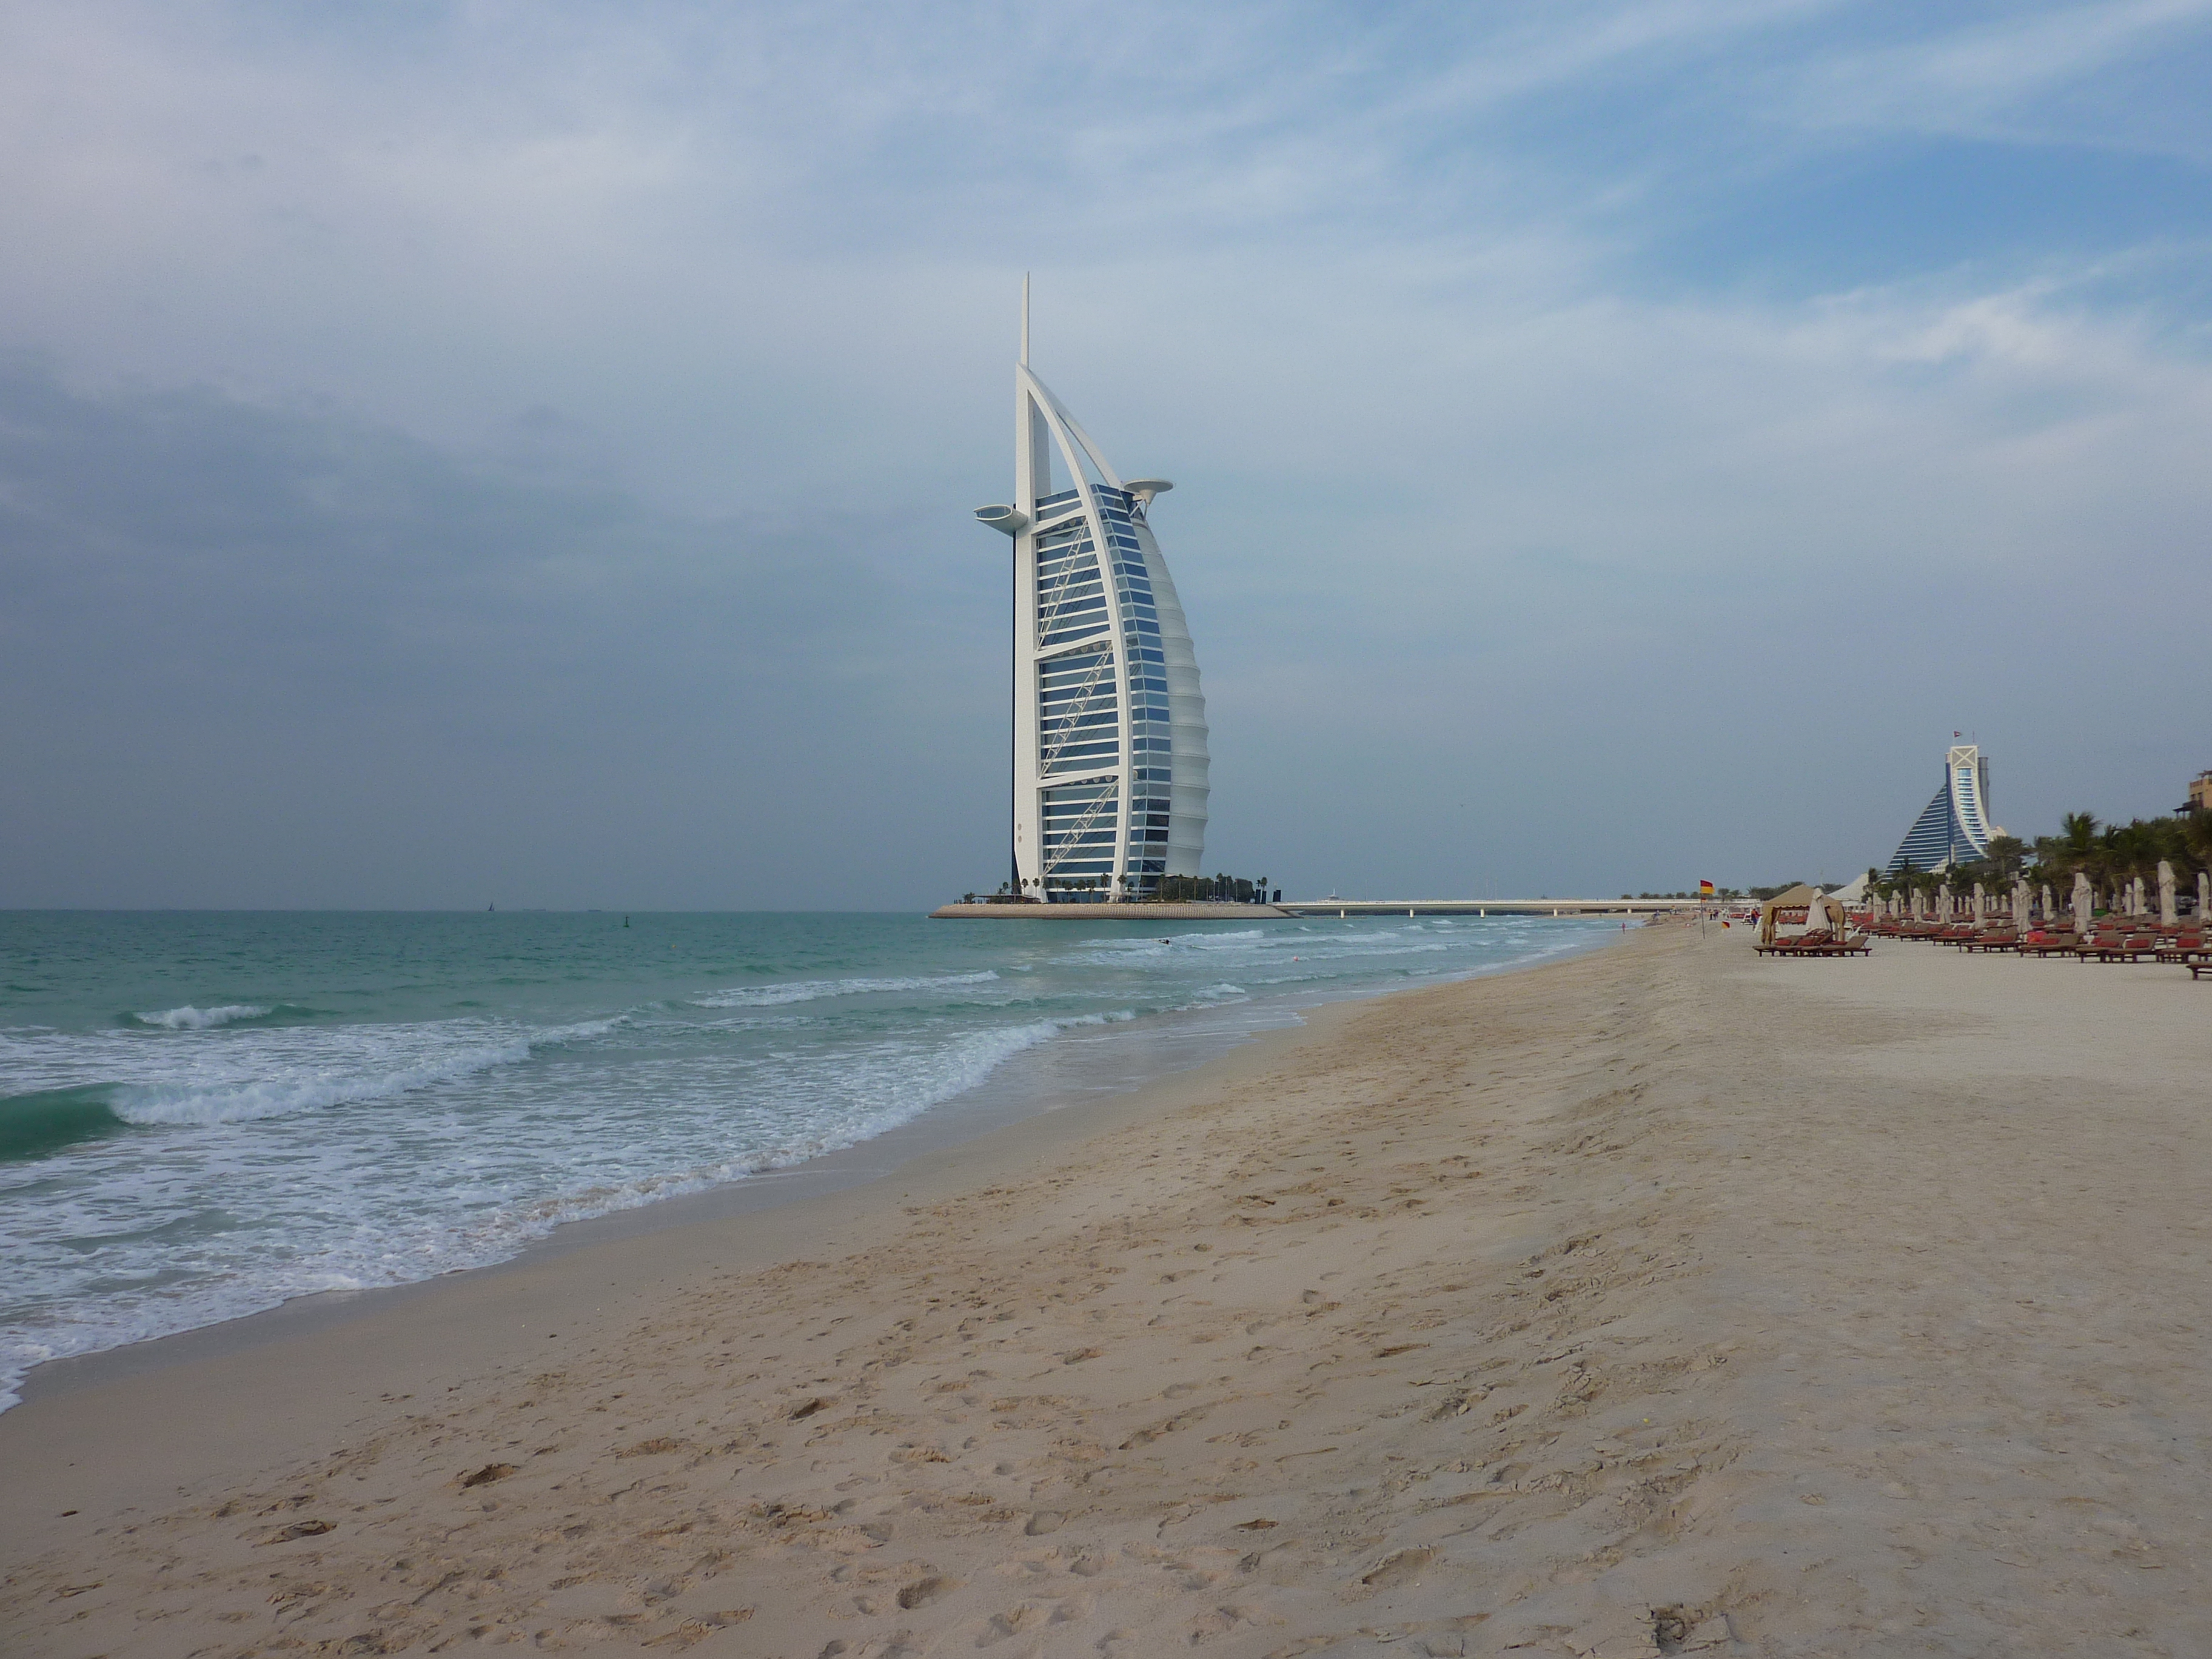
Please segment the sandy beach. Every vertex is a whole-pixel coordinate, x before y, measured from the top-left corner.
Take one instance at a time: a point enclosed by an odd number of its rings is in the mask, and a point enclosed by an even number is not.
[[[1867,960],[1759,963],[1745,935],[1668,924],[1553,966],[1343,1006],[1139,1096],[1018,1123],[859,1188],[778,1209],[607,1238],[359,1302],[354,1311],[145,1352],[0,1414],[0,1649],[23,1656],[423,1653],[503,1645],[830,1659],[927,1655],[1403,1654],[2202,1654],[2211,1650],[2212,1238],[2212,989],[2175,969],[2081,967],[1885,945]]]

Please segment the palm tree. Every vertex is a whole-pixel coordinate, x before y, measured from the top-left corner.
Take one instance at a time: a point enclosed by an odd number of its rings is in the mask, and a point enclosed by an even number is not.
[[[2187,815],[2179,821],[2178,832],[2185,858],[2199,869],[2212,870],[2212,812],[2200,811]]]
[[[2063,814],[2059,835],[2038,840],[2036,848],[2041,875],[2056,888],[2068,887],[2075,873],[2089,874],[2094,884],[2102,867],[2103,854],[2100,822],[2091,812],[2082,811]]]
[[[2125,825],[2110,827],[2102,839],[2107,852],[2106,876],[2113,884],[2116,893],[2137,877],[2143,876],[2154,866],[2158,855],[2156,834],[2144,820],[2136,819]]]
[[[1988,845],[1986,862],[1990,867],[1990,878],[1992,885],[2010,886],[2021,870],[2027,848],[2020,839],[2008,836],[2000,836],[1991,839]]]

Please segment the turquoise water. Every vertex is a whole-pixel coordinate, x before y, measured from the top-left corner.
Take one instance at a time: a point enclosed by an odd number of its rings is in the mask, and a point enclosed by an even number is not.
[[[556,1224],[779,1169],[983,1095],[1066,1103],[1192,1063],[1318,1001],[1523,963],[1602,940],[1616,924],[1552,919],[1305,920],[1194,924],[955,922],[878,915],[539,914],[0,913],[0,1405],[33,1364],[229,1319],[314,1291],[395,1284],[506,1258]]]

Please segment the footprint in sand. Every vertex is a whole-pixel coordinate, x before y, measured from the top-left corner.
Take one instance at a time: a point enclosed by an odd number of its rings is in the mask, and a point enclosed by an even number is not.
[[[1194,1621],[1189,1639],[1194,1644],[1226,1634],[1243,1627],[1256,1627],[1262,1624],[1264,1616],[1257,1607],[1245,1605],[1231,1604],[1220,1606]]]
[[[1435,1559],[1435,1550],[1425,1547],[1401,1550],[1394,1553],[1362,1577],[1361,1583],[1373,1589],[1384,1589],[1418,1581]]]

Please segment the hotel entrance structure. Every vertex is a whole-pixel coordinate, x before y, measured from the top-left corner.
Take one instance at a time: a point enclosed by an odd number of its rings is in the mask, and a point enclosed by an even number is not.
[[[1947,750],[1944,783],[1915,822],[1887,866],[1887,874],[1897,875],[1907,867],[1923,872],[1937,871],[1986,856],[1990,840],[2003,832],[1990,823],[1987,808],[1988,765],[1976,744],[1960,744]]]
[[[1030,369],[1028,283],[1024,280],[1020,355],[1017,368],[1014,501],[976,509],[977,520],[1012,538],[1013,574],[1012,878],[1019,897],[1057,902],[1151,897],[1163,876],[1200,873],[1209,797],[1207,733],[1198,666],[1177,593],[1148,521],[1155,501],[1172,486],[1162,478],[1121,479],[1089,435]]]

